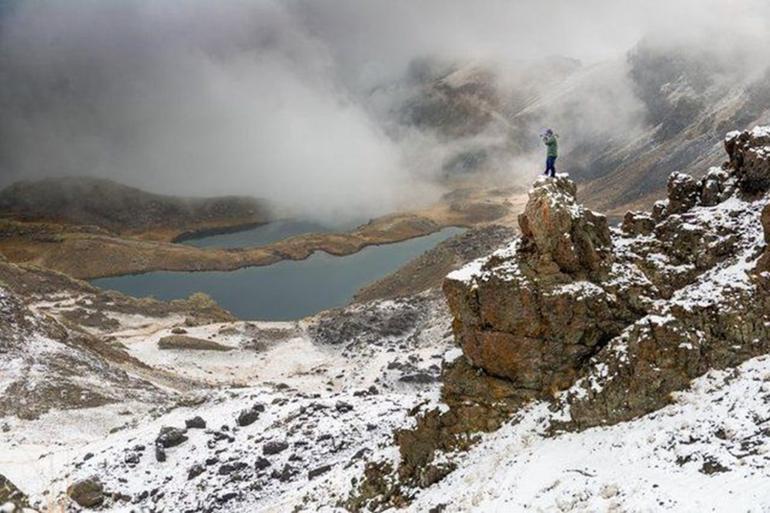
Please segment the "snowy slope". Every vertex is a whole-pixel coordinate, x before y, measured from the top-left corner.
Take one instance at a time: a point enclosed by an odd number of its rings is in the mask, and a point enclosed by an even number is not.
[[[485,437],[483,442],[461,458],[459,469],[419,497],[408,510],[418,512],[443,504],[446,512],[646,512],[668,511],[680,513],[725,512],[765,513],[770,509],[770,357],[764,356],[752,360],[733,370],[711,372],[693,383],[692,390],[677,395],[675,404],[637,420],[606,428],[593,428],[580,433],[565,433],[549,436],[547,429],[554,417],[545,403],[534,404],[509,425]]]
[[[40,506],[53,498],[65,508],[75,507],[62,493],[76,480],[98,476],[107,494],[104,511],[135,511],[138,506],[153,511],[287,511],[305,501],[331,508],[348,494],[352,479],[361,473],[363,461],[376,452],[392,453],[392,430],[409,424],[408,411],[418,405],[434,406],[438,398],[438,372],[445,353],[452,346],[448,315],[436,291],[409,299],[376,302],[325,313],[300,323],[218,323],[184,328],[188,335],[217,341],[232,348],[228,353],[159,349],[156,342],[179,326],[180,318],[157,319],[112,314],[122,324],[110,333],[135,357],[155,369],[142,375],[162,386],[186,386],[184,394],[167,387],[176,399],[170,402],[126,402],[98,408],[48,412],[31,421],[8,416],[0,419],[8,426],[0,435],[0,443],[8,449],[0,460],[0,473],[10,478]],[[165,449],[165,461],[159,461],[154,448],[161,428],[168,426],[184,429],[186,420],[196,417],[204,419],[206,429],[187,428],[184,443]],[[248,425],[239,426],[238,415],[257,405],[259,417]],[[181,379],[176,382],[162,378],[173,371]]]

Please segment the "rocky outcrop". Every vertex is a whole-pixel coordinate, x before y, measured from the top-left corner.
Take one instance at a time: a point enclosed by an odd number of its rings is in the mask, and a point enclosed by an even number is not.
[[[448,408],[430,410],[416,414],[415,427],[396,432],[401,457],[396,471],[381,463],[370,464],[352,504],[382,509],[408,503],[416,488],[429,486],[455,468],[452,453],[466,449],[476,441],[475,433],[495,430],[535,399],[550,403],[544,423],[552,428],[576,430],[628,420],[663,407],[695,378],[712,369],[726,369],[770,350],[770,276],[766,246],[770,238],[770,208],[767,197],[759,195],[770,176],[756,161],[736,156],[739,152],[757,154],[762,129],[727,138],[730,161],[709,171],[700,181],[676,172],[668,182],[668,199],[657,203],[652,213],[627,213],[621,229],[609,229],[603,217],[578,205],[575,185],[565,177],[536,181],[520,222],[522,235],[508,246],[449,275],[443,287],[453,319],[453,331],[463,356],[443,366],[441,399]],[[747,146],[731,148],[732,140],[749,142]]]
[[[609,273],[612,262],[610,232],[605,217],[584,209],[575,202],[575,184],[563,176],[554,180],[540,179],[530,193],[530,200],[519,220],[523,236],[511,246],[468,269],[448,275],[444,288],[448,303],[455,319],[454,328],[457,339],[470,362],[495,376],[506,378],[522,388],[546,394],[569,386],[575,379],[577,369],[627,324],[634,314],[620,304],[613,291],[605,290],[593,283]]]
[[[576,203],[576,185],[565,176],[561,175],[551,180],[542,177],[530,192],[529,199],[524,212],[519,217],[519,223],[522,234],[520,255],[533,267],[538,274],[569,273],[586,273],[590,274],[598,272],[606,261],[607,251],[610,244],[610,235],[606,217],[591,212]]]
[[[739,185],[743,191],[750,193],[758,193],[767,191],[770,187],[770,127],[757,127],[752,130],[741,132],[732,132],[725,138],[725,147],[729,157],[728,167],[733,171]]]
[[[734,366],[753,356],[770,351],[770,302],[764,301],[762,273],[767,270],[769,257],[760,257],[770,232],[770,209],[760,194],[770,189],[770,129],[760,128],[728,135],[725,145],[730,159],[720,168],[713,168],[700,180],[675,172],[668,181],[668,200],[658,203],[652,214],[627,213],[621,230],[609,231],[603,218],[576,205],[574,185],[564,178],[536,183],[521,221],[522,237],[510,246],[448,277],[444,288],[454,319],[454,332],[468,362],[520,389],[534,391],[541,397],[569,388],[567,393],[557,394],[574,427],[613,423],[655,410],[668,402],[670,393],[686,387],[689,381],[710,369]]]

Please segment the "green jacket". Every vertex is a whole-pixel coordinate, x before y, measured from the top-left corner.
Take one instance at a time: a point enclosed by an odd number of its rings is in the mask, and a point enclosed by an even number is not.
[[[544,142],[547,147],[547,157],[558,157],[558,144],[557,139],[555,135],[545,136]]]

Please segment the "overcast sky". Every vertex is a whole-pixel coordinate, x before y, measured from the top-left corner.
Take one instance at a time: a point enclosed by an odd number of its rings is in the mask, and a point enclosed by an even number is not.
[[[716,48],[734,48],[737,40],[765,41],[769,30],[767,0],[582,0],[578,1],[334,0],[19,0],[0,3],[0,186],[22,178],[69,175],[102,176],[161,192],[207,195],[233,193],[267,197],[298,209],[322,215],[378,213],[423,199],[436,192],[429,184],[412,178],[420,172],[406,157],[402,143],[386,135],[366,104],[366,90],[399,78],[414,57],[437,56],[456,60],[481,59],[514,67],[518,61],[553,55],[571,56],[588,63],[619,57],[645,35],[667,43],[679,41]],[[766,49],[750,45],[745,51],[766,55]]]

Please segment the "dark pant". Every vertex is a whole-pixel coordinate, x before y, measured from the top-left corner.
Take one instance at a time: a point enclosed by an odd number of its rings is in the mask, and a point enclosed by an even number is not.
[[[555,166],[555,162],[557,157],[553,156],[548,156],[546,160],[546,166],[545,175],[549,176],[554,177],[556,173]]]

